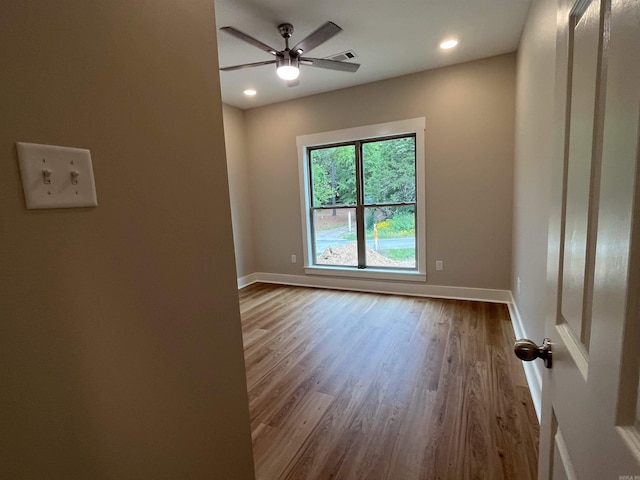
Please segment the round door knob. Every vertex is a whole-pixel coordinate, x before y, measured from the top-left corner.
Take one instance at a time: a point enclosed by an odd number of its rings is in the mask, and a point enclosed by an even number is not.
[[[541,347],[529,339],[520,339],[515,342],[514,347],[514,352],[518,358],[524,361],[532,361],[538,358],[543,359],[546,368],[551,368],[552,364],[552,356],[551,341],[547,338],[545,338]]]

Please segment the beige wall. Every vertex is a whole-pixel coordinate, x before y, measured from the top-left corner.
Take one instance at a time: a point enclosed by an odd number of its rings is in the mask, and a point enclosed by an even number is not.
[[[555,0],[533,0],[519,47],[516,104],[516,139],[514,177],[514,219],[512,291],[521,316],[525,332],[530,338],[540,341],[544,336],[544,323],[546,304],[547,237],[550,206],[553,138],[553,112],[556,36],[556,16],[557,6]],[[522,279],[519,293],[517,278]]]
[[[246,137],[244,117],[244,112],[236,107],[224,104],[223,111],[224,128],[229,184],[237,274],[239,278],[255,273],[254,251],[252,225],[251,199],[252,193],[250,171],[246,156]]]
[[[216,36],[213,4],[210,0],[134,2],[119,0],[96,2],[81,0],[5,0],[0,7],[0,55],[3,67],[0,77],[0,347],[0,477],[10,479],[252,479],[253,473],[229,206],[220,95],[216,60]],[[25,209],[14,142],[23,141],[89,148],[92,153],[99,208],[29,211]]]
[[[416,117],[426,116],[427,255],[429,284],[466,287],[508,289],[510,284],[511,266],[513,152],[514,144],[515,54],[508,54],[295,100],[245,111],[248,162],[251,174],[255,267],[258,272],[303,275],[302,262],[290,263],[291,253],[302,257],[301,219],[296,144],[296,136]],[[443,260],[445,268],[443,272],[435,272],[435,260]]]

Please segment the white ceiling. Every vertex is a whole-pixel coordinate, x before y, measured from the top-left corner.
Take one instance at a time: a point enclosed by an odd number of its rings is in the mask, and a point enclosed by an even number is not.
[[[274,64],[229,72],[220,72],[223,102],[245,109],[417,72],[433,68],[511,52],[517,49],[530,0],[215,0],[217,27],[231,26],[279,50],[284,49],[284,42],[276,27],[282,23],[290,23],[294,25],[291,47],[327,21],[332,21],[344,29],[341,33],[310,52],[309,56],[322,58],[352,49],[359,57],[353,60],[362,65],[355,74],[302,66],[298,87],[288,87],[285,82],[277,77]],[[271,55],[224,32],[218,31],[219,63],[222,67],[273,59]],[[455,48],[446,52],[439,48],[440,41],[448,37],[457,37],[461,43]],[[253,98],[244,96],[243,89],[254,88],[259,93]]]

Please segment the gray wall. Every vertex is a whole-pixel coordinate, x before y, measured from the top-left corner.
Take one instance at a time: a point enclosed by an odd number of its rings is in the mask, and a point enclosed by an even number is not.
[[[253,241],[251,200],[253,195],[252,180],[246,154],[246,136],[244,116],[244,111],[224,103],[223,110],[224,129],[230,192],[232,220],[237,273],[238,279],[256,272],[254,257],[254,245]]]
[[[253,109],[244,112],[250,182],[253,193],[251,207],[256,272],[303,275],[302,262],[290,263],[291,253],[302,257],[302,241],[296,136],[416,117],[426,117],[427,254],[429,284],[466,287],[509,289],[511,276],[512,202],[515,101],[515,54],[508,54]],[[443,260],[445,268],[443,272],[435,272],[435,260]]]
[[[253,469],[233,251],[216,50],[216,35],[213,2],[207,0],[142,2],[66,0],[5,0],[0,7],[0,53],[3,69],[0,79],[0,342],[0,477],[10,479],[253,479]],[[22,141],[89,148],[92,154],[100,207],[89,209],[26,211],[14,142]]]
[[[554,83],[556,38],[556,18],[557,6],[555,0],[534,0],[531,5],[518,53],[516,104],[516,117],[514,183],[513,251],[512,291],[518,307],[526,334],[539,342],[544,336],[544,323],[546,304],[547,237],[550,206],[553,138]],[[517,278],[522,279],[519,293]]]

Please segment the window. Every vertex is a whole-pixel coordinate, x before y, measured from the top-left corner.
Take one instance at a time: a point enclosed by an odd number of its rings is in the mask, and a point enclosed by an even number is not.
[[[305,251],[305,267],[307,273],[360,276],[374,278],[405,278],[413,280],[424,280],[424,118],[298,137],[301,167],[301,193]]]

